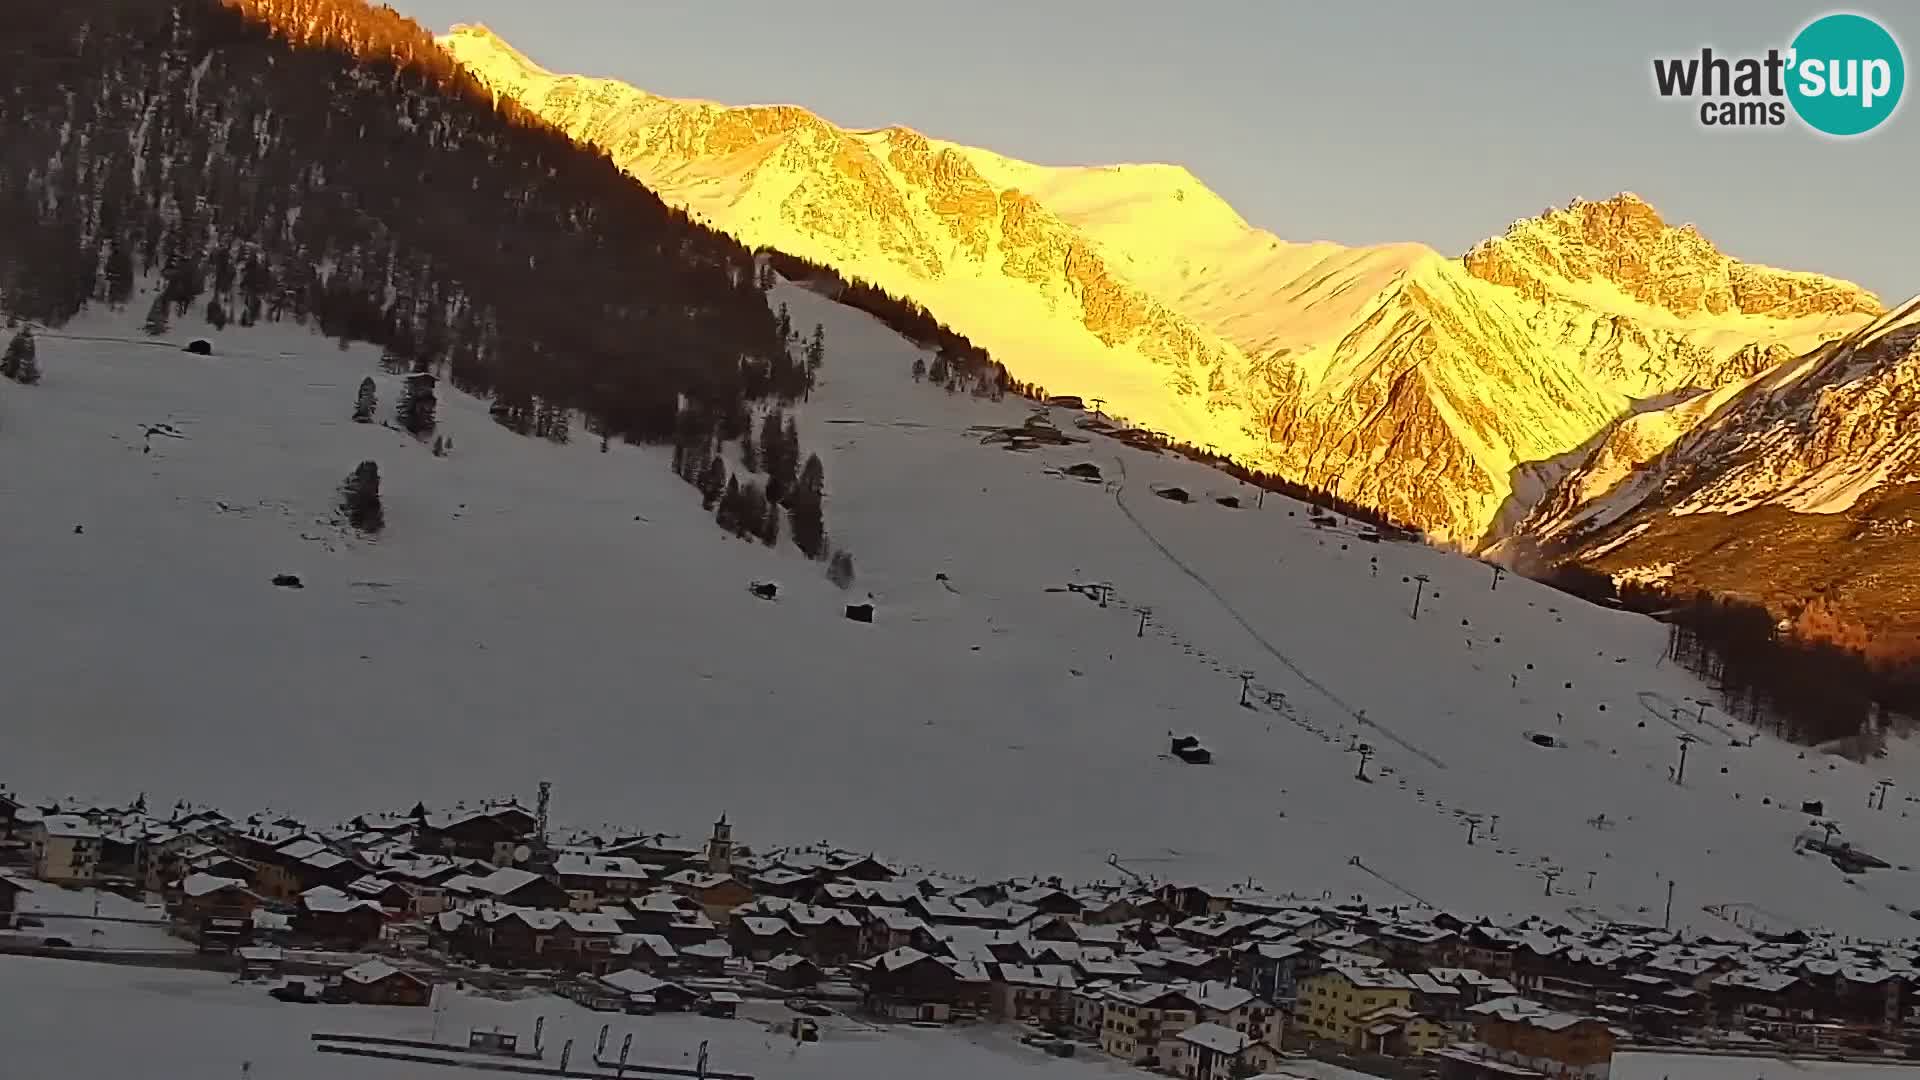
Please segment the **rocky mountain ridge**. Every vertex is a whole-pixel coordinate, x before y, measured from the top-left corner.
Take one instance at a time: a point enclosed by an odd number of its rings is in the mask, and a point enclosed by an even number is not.
[[[1470,549],[1504,536],[1618,427],[1640,414],[1749,378],[1855,329],[1881,311],[1876,297],[1844,281],[1741,263],[1721,253],[1692,226],[1672,227],[1635,195],[1580,202],[1523,221],[1457,259],[1416,243],[1362,247],[1289,242],[1251,226],[1187,170],[1165,165],[1040,166],[898,128],[850,132],[792,105],[734,107],[664,98],[613,80],[549,73],[482,27],[457,27],[440,44],[486,84],[596,147],[668,201],[749,244],[777,247],[912,299],[992,352],[1022,380],[1104,402],[1109,413],[1377,507]]]

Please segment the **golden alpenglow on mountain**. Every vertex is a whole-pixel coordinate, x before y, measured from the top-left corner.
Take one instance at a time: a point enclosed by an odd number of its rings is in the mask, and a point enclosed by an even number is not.
[[[1683,391],[1720,388],[1859,328],[1884,310],[1875,296],[1845,281],[1736,262],[1690,226],[1675,227],[1631,193],[1545,212],[1455,258],[1415,243],[1363,247],[1290,242],[1254,227],[1186,170],[1169,164],[1043,167],[904,130],[846,131],[801,108],[668,99],[613,80],[549,73],[483,27],[461,26],[439,41],[485,84],[609,155],[664,199],[751,246],[776,247],[913,300],[991,352],[1019,378],[1060,393],[1103,399],[1106,413],[1338,494],[1471,549],[1501,538],[1618,423]]]

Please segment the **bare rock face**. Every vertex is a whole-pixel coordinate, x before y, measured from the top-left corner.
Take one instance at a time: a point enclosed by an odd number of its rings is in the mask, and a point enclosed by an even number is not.
[[[1681,316],[1744,314],[1787,318],[1816,315],[1878,314],[1883,310],[1876,296],[1854,285],[1826,277],[1739,263],[1721,253],[1691,225],[1670,227],[1650,205],[1628,192],[1597,202],[1577,200],[1567,207],[1515,223],[1503,236],[1479,244],[1463,258],[1468,272],[1483,280],[1510,287],[1539,302],[1576,297],[1569,287],[1597,283],[1613,286],[1633,301]]]

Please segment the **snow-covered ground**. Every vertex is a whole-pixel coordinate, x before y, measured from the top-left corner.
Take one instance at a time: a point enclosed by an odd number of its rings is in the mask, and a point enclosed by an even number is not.
[[[1610,1080],[1909,1080],[1920,1075],[1920,1068],[1897,1065],[1858,1064],[1798,1059],[1701,1054],[1661,1054],[1636,1052],[1617,1054],[1612,1061]]]
[[[320,1053],[311,1039],[313,1033],[352,1034],[464,1044],[471,1029],[513,1032],[528,1049],[541,1016],[545,1066],[554,1067],[567,1040],[574,1041],[568,1067],[589,1070],[601,1026],[610,1023],[607,1058],[615,1059],[626,1036],[632,1034],[631,1063],[692,1069],[701,1042],[707,1042],[710,1069],[772,1080],[890,1080],[909,1075],[928,1080],[974,1080],[986,1076],[1082,1080],[1132,1072],[1105,1060],[1057,1059],[1020,1044],[1004,1030],[948,1031],[905,1027],[873,1028],[843,1020],[824,1020],[822,1040],[801,1045],[769,1028],[793,1015],[774,1003],[752,1003],[734,1021],[671,1013],[643,1018],[595,1013],[550,995],[500,1001],[440,987],[433,1008],[287,1004],[276,1001],[259,984],[238,984],[220,973],[137,969],[53,960],[0,956],[1,1077],[23,1080],[121,1080],[130,1075],[165,1077],[249,1077],[253,1080],[416,1080],[429,1074],[450,1079],[508,1075]]]
[[[108,892],[87,888],[65,888],[48,882],[20,881],[29,888],[18,897],[17,914],[39,920],[40,925],[0,931],[0,938],[12,938],[28,944],[39,944],[50,938],[65,940],[72,946],[99,950],[184,952],[193,950],[194,946],[168,933],[165,910],[159,905],[139,902]]]
[[[1824,859],[1794,853],[1802,800],[1822,799],[1848,839],[1900,866],[1913,858],[1908,789],[1896,786],[1884,812],[1864,809],[1873,782],[1914,776],[1911,747],[1866,768],[1749,734],[1712,707],[1695,723],[1702,684],[1662,662],[1664,628],[1509,576],[1494,591],[1488,567],[1415,545],[1362,543],[1355,528],[1315,529],[1298,503],[1254,494],[1216,471],[1105,442],[1020,453],[981,444],[971,425],[1021,422],[1028,407],[952,396],[908,378],[913,349],[865,316],[782,285],[797,326],[826,325],[826,379],[802,414],[802,441],[826,460],[829,529],[860,572],[850,598],[795,553],[723,537],[656,449],[536,443],[491,424],[483,404],[442,387],[441,429],[455,444],[444,460],[395,430],[349,422],[357,381],[373,373],[388,416],[396,388],[363,347],[343,351],[292,326],[222,334],[211,358],[135,342],[42,337],[43,385],[0,395],[0,656],[7,657],[5,779],[34,793],[201,800],[325,817],[555,786],[556,818],[698,833],[724,810],[749,844],[824,839],[962,873],[1116,877],[1109,854],[1140,875],[1223,882],[1256,878],[1274,892],[1421,900],[1471,913],[1540,910],[1660,921],[1671,881],[1675,927],[1828,925],[1856,934],[1907,936],[1920,895],[1911,872],[1878,870],[1851,882]],[[349,538],[329,522],[335,486],[363,458],[380,463],[388,529],[376,542]],[[1166,757],[1169,732],[1200,736],[1215,764],[1188,767]],[[1108,607],[1061,588],[1101,580],[1115,587]],[[873,594],[876,623],[845,621],[841,605]],[[1667,782],[1683,733],[1694,734],[1682,787]],[[1110,485],[1059,476],[1074,463],[1099,465]],[[124,322],[103,318],[67,332],[121,337]],[[753,580],[779,581],[776,603],[749,595]],[[1167,483],[1194,493],[1185,506],[1152,495]],[[1240,708],[1241,672],[1251,673],[1257,708]],[[304,590],[273,588],[277,573],[300,574]],[[1355,740],[1374,748],[1362,783]],[[1423,573],[1420,619],[1408,611]]]

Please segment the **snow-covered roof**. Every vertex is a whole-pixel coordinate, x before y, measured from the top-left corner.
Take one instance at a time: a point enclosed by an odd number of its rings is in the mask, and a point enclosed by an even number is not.
[[[84,818],[76,815],[58,814],[45,816],[39,823],[48,836],[81,839],[103,837],[103,832],[100,827]]]
[[[378,913],[384,913],[382,906],[373,900],[356,897],[330,886],[317,886],[301,893],[298,899],[301,907],[309,911],[319,913],[345,913],[357,910],[368,910]]]
[[[1247,1034],[1232,1030],[1215,1023],[1203,1022],[1182,1030],[1177,1037],[1180,1041],[1228,1056],[1238,1055],[1248,1047],[1252,1041]]]
[[[1072,969],[1063,965],[1039,965],[1001,964],[998,969],[1000,981],[1009,985],[1072,990],[1077,986],[1077,980]]]
[[[349,981],[362,984],[370,984],[397,975],[419,982],[427,981],[395,967],[381,960],[373,959],[342,971],[342,977]]]
[[[641,881],[649,880],[652,875],[645,865],[630,857],[563,853],[555,859],[555,872],[562,877],[577,877]]]
[[[1179,984],[1181,989],[1198,1005],[1204,1010],[1220,1012],[1229,1012],[1260,1003],[1260,999],[1250,990],[1222,982],[1211,980]]]
[[[230,888],[245,890],[247,886],[246,882],[236,878],[215,876],[203,873],[194,873],[186,877],[181,884],[182,890],[187,897],[197,898]]]
[[[742,916],[734,920],[745,932],[754,937],[769,937],[781,934],[793,934],[792,928],[782,919],[767,917]]]

